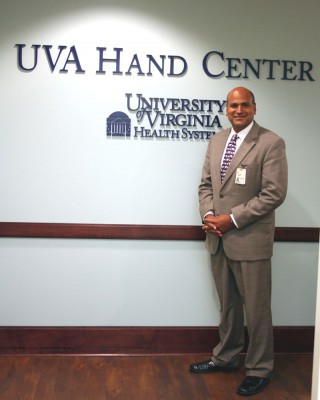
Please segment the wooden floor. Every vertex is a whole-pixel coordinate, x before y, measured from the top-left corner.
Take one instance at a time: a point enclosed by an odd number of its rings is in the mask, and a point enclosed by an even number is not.
[[[129,400],[203,400],[208,399],[227,400],[244,398],[234,393],[244,377],[243,367],[237,372],[203,375],[192,374],[188,370],[190,363],[207,359],[202,356],[186,356],[56,356],[0,356],[0,400],[104,400],[108,399]],[[311,391],[312,361],[312,355],[277,355],[276,360],[276,367],[269,386],[265,390],[253,397],[258,400],[310,399]]]

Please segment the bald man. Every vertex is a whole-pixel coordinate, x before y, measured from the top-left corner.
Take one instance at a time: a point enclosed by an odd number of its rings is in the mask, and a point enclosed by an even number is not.
[[[220,303],[219,343],[214,347],[212,359],[206,361],[192,364],[189,369],[194,373],[210,373],[224,371],[233,371],[239,367],[238,357],[244,346],[244,311],[245,311],[249,340],[245,361],[246,377],[237,390],[238,395],[248,396],[258,393],[268,385],[274,362],[271,305],[271,260],[273,249],[275,222],[275,209],[282,204],[286,196],[287,186],[287,163],[284,140],[275,133],[258,125],[255,121],[256,107],[255,97],[251,91],[243,87],[237,87],[230,92],[227,97],[226,113],[232,127],[222,131],[211,137],[208,146],[199,187],[199,200],[200,212],[206,237],[206,246],[211,255],[211,265]]]

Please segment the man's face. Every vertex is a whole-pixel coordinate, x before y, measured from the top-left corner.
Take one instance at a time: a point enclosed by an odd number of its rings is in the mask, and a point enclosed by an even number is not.
[[[256,105],[252,101],[252,96],[250,92],[244,88],[239,88],[230,92],[228,97],[227,102],[226,114],[235,132],[239,132],[245,128],[253,121],[256,110]]]

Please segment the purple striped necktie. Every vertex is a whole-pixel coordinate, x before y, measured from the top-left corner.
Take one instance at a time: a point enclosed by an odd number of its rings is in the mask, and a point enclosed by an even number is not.
[[[221,182],[223,182],[225,176],[230,164],[233,157],[235,153],[236,147],[236,140],[240,137],[236,134],[234,134],[228,144],[225,152],[222,164],[220,173],[221,175]]]

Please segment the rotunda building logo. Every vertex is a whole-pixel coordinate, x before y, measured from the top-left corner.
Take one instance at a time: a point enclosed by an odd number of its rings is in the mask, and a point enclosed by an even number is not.
[[[116,111],[111,114],[110,115],[107,119],[106,135],[109,136],[116,136],[129,137],[131,134],[131,121],[127,114],[123,113],[125,112]]]

